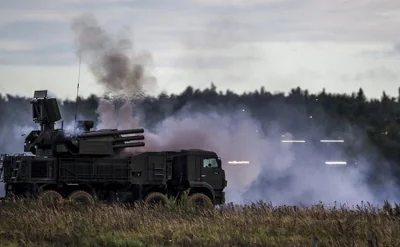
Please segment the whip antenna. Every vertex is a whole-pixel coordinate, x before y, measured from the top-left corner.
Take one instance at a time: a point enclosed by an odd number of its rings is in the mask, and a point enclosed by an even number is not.
[[[81,54],[79,57],[79,66],[78,75],[77,88],[76,101],[75,118],[74,125],[76,129],[77,126],[76,124],[77,120],[78,104],[79,87],[80,83],[80,79],[81,65]]]

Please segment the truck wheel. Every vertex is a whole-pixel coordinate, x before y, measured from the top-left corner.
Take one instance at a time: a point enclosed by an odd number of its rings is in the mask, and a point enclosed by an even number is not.
[[[87,204],[92,204],[94,201],[93,197],[88,193],[84,191],[83,191],[80,190],[72,192],[69,196],[69,200],[76,202]]]
[[[156,204],[164,206],[167,205],[168,201],[168,197],[163,194],[159,192],[153,192],[151,193],[150,193],[145,197],[144,202],[149,205],[156,205]]]
[[[197,207],[206,208],[212,208],[214,205],[211,199],[206,195],[202,193],[195,193],[189,196],[189,201],[195,203],[193,204]]]
[[[46,204],[56,204],[62,202],[63,198],[62,195],[57,192],[53,190],[47,190],[40,192],[40,193],[38,197],[40,201]]]

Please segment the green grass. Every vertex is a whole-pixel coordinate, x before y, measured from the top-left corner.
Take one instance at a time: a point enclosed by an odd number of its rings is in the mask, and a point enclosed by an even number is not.
[[[367,240],[375,236],[379,239],[379,246],[400,246],[400,211],[397,205],[393,208],[389,205],[383,208],[374,208],[369,205],[359,206],[353,209],[343,207],[333,208],[325,208],[322,204],[307,208],[285,207],[273,207],[269,204],[257,203],[246,206],[227,205],[221,208],[208,210],[197,210],[190,205],[186,203],[177,206],[172,203],[165,208],[150,209],[143,205],[132,207],[116,205],[111,206],[99,204],[88,206],[77,205],[66,203],[51,207],[42,204],[36,201],[22,201],[0,206],[0,246],[113,246],[117,247],[136,246],[311,246],[313,235],[319,238],[318,246],[367,246]]]

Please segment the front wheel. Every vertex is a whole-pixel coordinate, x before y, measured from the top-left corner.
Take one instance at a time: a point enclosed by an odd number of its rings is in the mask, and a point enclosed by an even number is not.
[[[189,196],[189,201],[193,203],[196,207],[201,208],[212,208],[214,205],[211,199],[206,195],[202,193],[195,193]]]

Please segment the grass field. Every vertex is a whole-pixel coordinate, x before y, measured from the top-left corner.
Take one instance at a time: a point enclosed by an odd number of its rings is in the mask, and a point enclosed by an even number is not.
[[[0,246],[7,246],[159,246],[311,246],[313,235],[319,239],[318,246],[368,246],[366,241],[376,235],[380,246],[400,246],[400,208],[387,206],[380,209],[367,205],[350,208],[340,207],[327,209],[322,204],[307,208],[281,207],[273,207],[268,204],[261,203],[245,206],[238,206],[228,205],[221,208],[208,210],[197,210],[186,203],[177,206],[172,204],[165,208],[149,209],[142,205],[133,207],[97,204],[89,206],[66,204],[48,207],[38,202],[26,201],[0,206]]]

